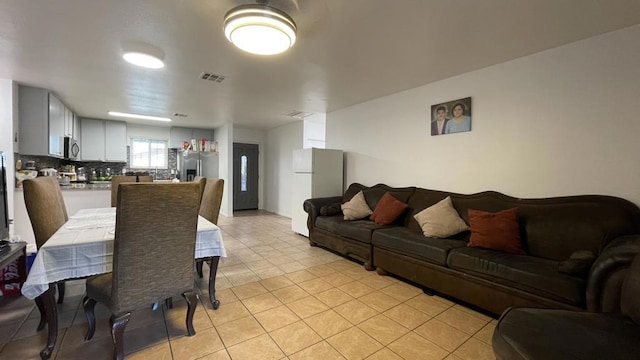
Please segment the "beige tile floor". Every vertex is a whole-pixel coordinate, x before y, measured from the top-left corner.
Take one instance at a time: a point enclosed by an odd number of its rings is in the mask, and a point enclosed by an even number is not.
[[[391,277],[385,277],[364,270],[362,266],[320,248],[309,247],[307,239],[291,232],[289,218],[261,211],[237,213],[233,218],[221,217],[220,223],[229,257],[221,261],[217,278],[217,295],[222,304],[218,310],[213,310],[207,299],[207,280],[198,280],[201,301],[196,311],[194,324],[197,334],[192,337],[186,336],[185,320],[186,304],[180,299],[174,299],[174,309],[143,310],[134,313],[125,333],[125,351],[128,359],[261,359],[350,359],[388,360],[399,359],[426,359],[473,360],[494,359],[489,341],[497,320],[437,296],[426,296],[420,289]],[[59,308],[60,326],[58,343],[52,359],[112,359],[112,348],[108,325],[108,311],[99,304],[96,308],[98,323],[95,337],[86,343],[83,339],[86,328],[81,302],[84,289],[84,281],[68,281],[65,301]],[[36,359],[46,340],[46,330],[36,332],[39,314],[32,301],[20,297],[4,298],[0,303],[0,359]]]

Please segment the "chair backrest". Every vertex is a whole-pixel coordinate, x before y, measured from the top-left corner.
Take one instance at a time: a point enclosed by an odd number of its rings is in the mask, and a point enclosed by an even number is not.
[[[215,178],[207,178],[203,193],[199,214],[211,222],[217,224],[223,196],[224,186],[224,180]]]
[[[120,185],[117,202],[112,285],[112,306],[115,313],[126,311],[160,301],[194,288],[194,261],[199,201],[199,183],[124,183]]]
[[[34,233],[37,247],[38,249],[62,226],[67,222],[68,216],[61,189],[56,177],[36,177],[38,178],[23,180],[23,186],[24,200]]]
[[[622,286],[621,299],[621,311],[630,318],[635,324],[640,325],[640,255],[636,255],[629,269]]]
[[[196,176],[192,179],[194,183],[198,183],[200,186],[200,197],[202,200],[202,198],[204,191],[206,182],[206,178],[201,176]]]
[[[114,175],[111,179],[111,207],[115,207],[117,203],[118,186],[122,183],[147,182],[153,182],[153,176],[135,176]]]

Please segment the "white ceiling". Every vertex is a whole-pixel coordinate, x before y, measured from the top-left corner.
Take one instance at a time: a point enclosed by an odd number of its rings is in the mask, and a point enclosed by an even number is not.
[[[135,122],[163,126],[217,127],[229,122],[246,127],[267,129],[297,120],[285,115],[294,111],[318,113],[328,112],[589,37],[640,23],[640,0],[270,0],[269,4],[289,13],[298,24],[298,41],[290,51],[274,57],[262,57],[242,52],[227,42],[222,31],[222,16],[234,6],[256,1],[243,0],[0,0],[0,78],[12,79],[20,83],[50,89],[81,117],[108,118],[108,110],[174,117],[173,123]],[[131,41],[149,43],[164,50],[166,67],[159,70],[136,68],[121,59],[123,44]],[[216,83],[198,79],[202,71],[227,76],[223,83]],[[170,116],[177,112],[187,114],[186,118]]]

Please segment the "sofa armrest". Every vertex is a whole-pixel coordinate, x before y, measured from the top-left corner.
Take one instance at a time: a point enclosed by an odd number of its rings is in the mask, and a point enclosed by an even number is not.
[[[595,312],[620,312],[620,307],[621,291],[622,283],[628,271],[629,266],[636,255],[640,253],[640,235],[626,235],[618,238],[609,243],[602,251],[591,267],[587,283],[586,304],[588,311]]]
[[[307,228],[311,231],[315,223],[316,218],[320,215],[320,210],[323,206],[335,203],[342,203],[342,196],[336,196],[332,197],[318,198],[307,199],[303,204],[304,211],[308,213]]]

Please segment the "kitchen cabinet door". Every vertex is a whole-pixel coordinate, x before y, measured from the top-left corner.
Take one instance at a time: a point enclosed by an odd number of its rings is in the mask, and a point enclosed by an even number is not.
[[[49,134],[48,130],[49,102],[48,91],[44,89],[25,86],[19,86],[18,94],[19,100],[19,129],[18,133],[19,139],[19,152],[24,155],[30,155],[49,156]]]
[[[82,147],[81,130],[81,125],[80,118],[76,115],[78,114],[73,114],[73,128],[72,137],[79,143],[80,147],[80,151],[77,157],[77,161],[83,160],[82,159]]]
[[[190,141],[192,134],[192,129],[188,128],[176,127],[171,127],[170,132],[170,142],[169,147],[174,148],[181,149],[183,141]]]
[[[213,131],[210,129],[186,128],[178,127],[172,127],[170,131],[170,138],[169,147],[181,149],[183,141],[189,141],[192,139],[202,139],[213,140]]]
[[[65,105],[64,110],[64,136],[73,138],[73,121],[74,115],[72,111],[68,108]]]
[[[212,140],[212,131],[209,129],[199,129],[195,128],[193,129],[192,130],[192,138],[195,139],[201,139]]]
[[[82,119],[81,126],[82,150],[83,161],[105,161],[105,126],[103,120],[89,119]]]
[[[126,162],[126,123],[118,121],[105,121],[105,160],[109,161]]]
[[[63,103],[53,95],[49,93],[49,154],[55,156],[63,156],[63,152],[64,140],[63,140],[65,129],[65,107]]]

